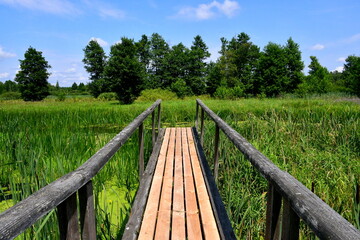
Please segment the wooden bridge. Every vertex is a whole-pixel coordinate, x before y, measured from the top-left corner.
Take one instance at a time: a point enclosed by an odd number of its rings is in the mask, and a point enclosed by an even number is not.
[[[360,232],[296,179],[278,168],[212,111],[199,99],[196,103],[196,120],[194,128],[160,128],[161,111],[161,101],[158,100],[140,115],[79,168],[51,183],[4,212],[0,216],[0,239],[12,239],[57,207],[60,235],[60,239],[96,239],[96,223],[93,198],[92,179],[137,129],[139,129],[139,172],[141,180],[122,239],[236,239],[215,183],[219,166],[218,160],[219,134],[221,130],[267,180],[270,186],[267,195],[266,230],[265,239],[298,239],[300,218],[312,229],[316,235],[322,239],[360,239]],[[215,137],[214,172],[211,172],[202,149],[205,112],[216,124]],[[152,114],[152,134],[153,150],[146,167],[144,165],[144,120]],[[200,136],[197,134],[200,108]],[[155,108],[159,109],[155,120]]]

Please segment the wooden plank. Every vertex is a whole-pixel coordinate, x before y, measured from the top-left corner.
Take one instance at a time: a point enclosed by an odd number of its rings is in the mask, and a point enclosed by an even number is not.
[[[124,233],[122,237],[123,240],[136,240],[138,236],[140,229],[143,217],[145,210],[147,200],[149,195],[153,177],[162,145],[165,133],[165,129],[161,129],[160,131],[151,155],[142,178],[141,182],[133,203],[130,216],[125,228]]]
[[[315,233],[319,237],[322,239],[360,239],[360,231],[358,230],[334,210],[308,189],[296,179],[288,173],[281,170],[237,132],[205,105],[201,100],[197,99],[198,103],[201,107],[208,115],[219,127],[229,139],[248,159],[257,170],[270,182],[275,186],[283,197],[289,200],[290,204],[293,209]]]
[[[140,183],[144,170],[144,125],[142,122],[141,125],[139,127],[139,133],[138,131],[139,137],[138,141],[139,153],[139,181]]]
[[[192,167],[195,181],[197,196],[199,204],[200,213],[201,219],[201,223],[203,228],[205,239],[220,239],[220,237],[216,222],[214,216],[208,194],[204,179],[195,147],[195,146],[191,130],[191,128],[187,128],[187,136],[189,145],[189,149]]]
[[[229,219],[223,202],[216,185],[215,180],[208,164],[202,147],[200,141],[196,128],[193,128],[192,131],[195,142],[197,153],[200,161],[200,165],[205,178],[205,183],[207,187],[209,194],[210,200],[215,218],[219,231],[221,239],[232,240],[236,240],[234,232]]]
[[[282,231],[281,240],[298,240],[299,238],[299,224],[300,220],[296,213],[295,213],[286,199],[283,199],[283,210],[282,227]]]
[[[168,147],[170,134],[170,129],[166,129],[165,134],[164,140],[161,148],[156,167],[147,203],[138,239],[145,239],[143,240],[153,239],[154,234],[155,230],[157,215],[162,184],[165,165],[166,155]]]
[[[182,146],[183,156],[184,176],[185,194],[186,216],[187,238],[190,240],[195,239],[193,240],[202,239],[202,234],[200,224],[199,212],[197,204],[196,194],[192,170],[190,159],[190,155],[189,150],[187,138],[187,133],[185,127],[182,130]]]
[[[80,235],[78,223],[78,218],[76,198],[76,193],[74,193],[68,198],[58,206],[58,220],[60,236],[60,239],[63,240],[69,239],[74,240],[80,240]]]
[[[94,205],[93,188],[92,181],[89,181],[89,182],[79,189],[78,193],[79,197],[80,218],[81,228],[81,232],[82,240],[95,240],[96,238],[96,231],[95,210]]]
[[[174,128],[171,128],[168,150],[166,158],[166,162],[162,188],[159,207],[158,218],[156,226],[155,235],[155,239],[170,239],[170,233],[171,211],[172,201],[173,179],[173,170],[174,158],[175,142],[175,138],[176,132]]]
[[[176,128],[176,135],[175,156],[174,179],[173,201],[172,220],[172,232],[171,239],[186,239],[185,218],[184,194],[183,166],[182,159],[182,147],[181,137],[182,137],[180,128]]]

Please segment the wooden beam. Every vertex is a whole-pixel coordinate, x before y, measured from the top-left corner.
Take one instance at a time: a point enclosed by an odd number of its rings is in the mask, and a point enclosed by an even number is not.
[[[58,206],[58,222],[60,235],[60,239],[63,240],[80,240],[80,235],[78,221],[77,204],[76,193],[74,193],[68,198]]]
[[[96,227],[95,212],[93,194],[93,188],[92,181],[89,181],[89,182],[79,189],[78,193],[79,197],[80,219],[82,240],[95,240],[96,238]]]

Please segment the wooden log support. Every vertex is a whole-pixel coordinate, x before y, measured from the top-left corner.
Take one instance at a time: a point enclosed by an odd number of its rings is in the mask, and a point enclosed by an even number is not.
[[[215,132],[214,149],[214,176],[216,183],[218,178],[219,162],[219,142],[220,138],[219,133],[219,128],[217,124],[215,124],[216,128],[215,127]]]
[[[80,236],[78,222],[77,204],[76,193],[74,193],[59,205],[58,206],[58,222],[60,235],[60,239],[63,240],[80,240]]]
[[[281,207],[281,202],[282,198],[280,194],[279,194],[271,183],[269,183],[268,191],[267,196],[267,202],[266,223],[266,227],[265,240],[271,240],[276,239],[276,234],[278,223]]]
[[[299,238],[299,225],[300,219],[296,213],[294,212],[289,203],[286,199],[283,199],[283,206],[282,227],[282,235],[281,240],[298,240]]]
[[[201,145],[203,145],[204,131],[204,110],[205,109],[201,108],[201,124],[200,137],[200,141]]]
[[[96,229],[95,210],[94,206],[93,189],[92,181],[89,181],[89,182],[79,189],[78,193],[79,199],[80,216],[80,220],[81,232],[82,240],[95,240],[96,238]]]
[[[154,148],[156,139],[155,124],[155,112],[152,112],[152,148]]]
[[[140,181],[144,172],[144,127],[142,122],[141,125],[139,127],[139,179]]]
[[[199,113],[199,105],[196,101],[196,108],[195,123],[195,129],[198,130],[198,119],[199,115],[198,117]]]
[[[159,103],[158,108],[158,116],[156,117],[158,117],[157,121],[158,125],[157,123],[158,127],[157,126],[158,130],[157,128],[158,132],[158,135],[161,128],[161,103]]]

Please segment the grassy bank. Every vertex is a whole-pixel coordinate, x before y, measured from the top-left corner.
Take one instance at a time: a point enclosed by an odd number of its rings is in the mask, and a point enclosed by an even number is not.
[[[316,99],[250,99],[235,101],[203,100],[207,105],[282,169],[287,171],[309,188],[343,216],[359,228],[359,218],[360,206],[355,204],[355,188],[360,176],[360,135],[359,130],[360,108],[358,104],[332,98]],[[0,102],[0,157],[1,167],[0,180],[2,195],[7,195],[10,200],[2,201],[0,207],[4,208],[24,198],[36,190],[79,166],[151,104],[139,102],[128,106],[120,105],[115,102],[105,102],[68,99],[64,102],[47,101],[36,103],[25,103],[21,101],[8,101]],[[221,133],[219,188],[237,236],[241,239],[250,238],[261,239],[264,234],[267,183]],[[137,162],[137,135],[135,134],[106,166],[94,180],[96,195],[98,231],[100,239],[118,238],[121,234],[131,202],[138,185]],[[174,126],[192,126],[195,113],[195,101],[191,99],[182,101],[177,100],[162,102],[162,119],[163,127]],[[27,231],[27,237],[42,239],[56,239],[57,231],[55,212]],[[214,123],[208,119],[205,123],[205,150],[211,163],[213,152]],[[148,156],[151,147],[150,134],[150,120],[147,120],[146,147]],[[307,229],[302,227],[301,236],[304,239],[312,238]]]

